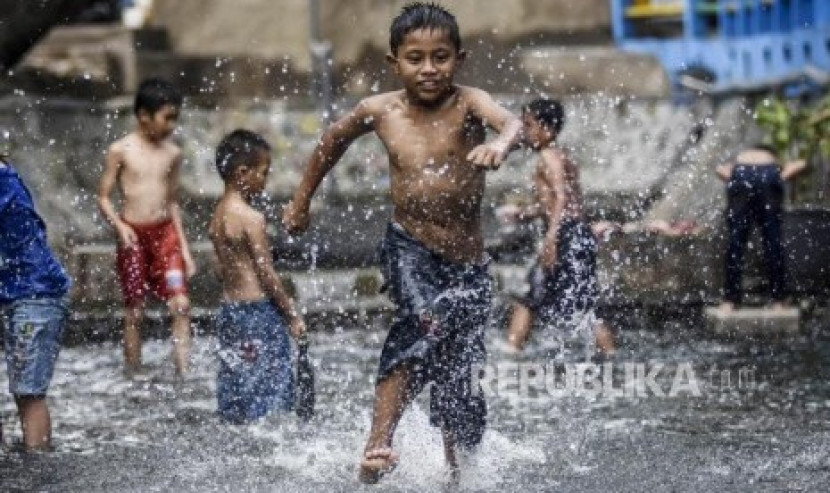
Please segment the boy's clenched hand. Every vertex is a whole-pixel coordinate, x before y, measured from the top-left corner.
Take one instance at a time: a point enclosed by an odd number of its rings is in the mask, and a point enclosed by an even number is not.
[[[499,140],[495,140],[490,142],[476,146],[466,157],[468,161],[478,166],[488,169],[497,169],[501,164],[509,152],[509,144]]]
[[[308,228],[309,222],[309,206],[306,202],[301,204],[292,199],[286,206],[283,213],[282,221],[283,225],[289,234],[295,235],[303,232]]]

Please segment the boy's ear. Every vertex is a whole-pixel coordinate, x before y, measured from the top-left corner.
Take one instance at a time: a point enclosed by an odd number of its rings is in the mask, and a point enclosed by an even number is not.
[[[468,50],[459,49],[456,55],[457,60],[459,64],[463,63],[467,58],[468,54]]]
[[[152,116],[148,110],[144,108],[141,108],[136,112],[136,116],[138,120],[142,120],[151,119]]]
[[[385,59],[386,63],[391,67],[396,74],[398,74],[398,58],[390,52],[386,54]]]

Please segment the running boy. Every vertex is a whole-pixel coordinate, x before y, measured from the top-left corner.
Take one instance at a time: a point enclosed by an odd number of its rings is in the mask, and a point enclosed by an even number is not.
[[[534,315],[546,323],[566,323],[571,328],[587,323],[594,332],[600,350],[606,353],[613,352],[613,339],[601,319],[596,319],[594,313],[598,292],[595,269],[597,242],[582,215],[582,195],[577,168],[563,151],[555,146],[555,142],[564,124],[564,109],[559,101],[538,98],[525,106],[522,113],[525,144],[541,154],[534,176],[536,202],[522,209],[515,209],[509,216],[522,221],[543,218],[546,228],[540,256],[529,274],[530,291],[524,299],[514,303],[507,340],[515,350],[520,351],[528,339]]]
[[[457,473],[456,446],[472,450],[481,440],[485,425],[486,406],[471,375],[471,366],[484,360],[483,327],[490,309],[491,289],[481,230],[481,204],[485,181],[485,170],[497,168],[519,136],[520,122],[482,90],[453,84],[453,77],[467,54],[461,49],[458,26],[453,15],[435,4],[410,3],[391,24],[389,63],[404,89],[368,97],[325,131],[310,159],[304,176],[284,214],[283,222],[291,233],[307,229],[310,201],[319,184],[357,137],[374,131],[388,149],[394,214],[382,243],[382,267],[391,298],[398,308],[380,358],[371,429],[358,475],[363,482],[375,482],[396,464],[398,456],[391,448],[394,431],[406,406],[431,380],[431,422],[441,427],[447,460],[453,473]],[[485,130],[489,125],[501,135],[485,144]]]
[[[224,137],[217,149],[217,169],[225,184],[224,193],[216,207],[208,230],[220,263],[220,273],[223,283],[223,300],[218,319],[220,366],[217,386],[218,408],[221,418],[234,423],[242,423],[256,419],[275,409],[289,410],[293,402],[293,371],[287,326],[295,340],[305,336],[305,326],[291,299],[286,293],[273,266],[264,215],[249,205],[249,200],[264,189],[271,161],[269,144],[260,136],[247,130],[237,130]]]
[[[26,450],[49,450],[51,445],[51,421],[46,399],[46,395],[60,348],[60,343],[68,310],[65,297],[70,285],[70,280],[48,246],[44,222],[35,210],[31,194],[13,167],[5,162],[0,155],[0,324],[4,333],[3,339],[10,391],[16,403],[23,433],[23,444]]]
[[[182,154],[180,148],[168,138],[175,129],[182,100],[179,91],[167,81],[149,78],[140,84],[135,100],[134,111],[137,121],[135,130],[109,146],[98,195],[99,206],[106,219],[115,227],[118,237],[116,264],[126,308],[123,339],[126,373],[130,376],[141,368],[141,338],[139,329],[143,314],[143,303],[148,290],[167,302],[172,316],[173,359],[178,376],[186,374],[190,342],[189,302],[186,281],[196,271],[183,230],[176,198]],[[122,211],[118,213],[109,197],[117,181],[122,197]]]

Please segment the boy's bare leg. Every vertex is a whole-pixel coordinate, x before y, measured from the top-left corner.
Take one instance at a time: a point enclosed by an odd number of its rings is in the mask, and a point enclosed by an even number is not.
[[[460,468],[458,460],[456,442],[453,433],[450,431],[442,428],[442,436],[444,447],[445,459],[450,469],[450,478],[452,482],[458,482],[460,475]]]
[[[23,433],[23,442],[27,451],[49,451],[51,448],[51,422],[45,396],[15,396],[15,400],[17,407]]]
[[[607,356],[613,355],[616,350],[612,333],[604,322],[601,319],[594,328],[597,346],[601,353]]]
[[[123,349],[126,375],[131,376],[140,370],[142,359],[142,344],[140,331],[140,327],[143,316],[143,305],[127,307],[125,311],[123,342]]]
[[[529,338],[532,321],[532,313],[524,304],[514,302],[508,332],[508,343],[517,351],[521,351]]]
[[[405,408],[413,398],[408,388],[411,369],[406,365],[401,365],[377,384],[374,398],[372,425],[369,437],[364,450],[364,457],[360,464],[359,481],[366,483],[374,483],[397,462],[398,456],[391,448],[393,434]]]
[[[189,310],[189,301],[187,297],[183,295],[178,295],[171,299],[169,305],[172,317],[173,358],[177,376],[183,376],[187,373],[189,364],[189,356],[191,344],[191,334]]]

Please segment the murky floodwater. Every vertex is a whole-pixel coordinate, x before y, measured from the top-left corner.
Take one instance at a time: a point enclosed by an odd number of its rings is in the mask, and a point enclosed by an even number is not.
[[[609,387],[582,385],[595,395],[573,395],[562,389],[565,370],[581,359],[578,342],[569,341],[563,354],[557,342],[535,343],[520,360],[501,352],[496,331],[490,331],[487,373],[491,425],[478,455],[470,459],[459,486],[462,490],[529,491],[713,491],[821,491],[830,481],[830,388],[827,365],[830,343],[816,330],[795,340],[761,343],[714,341],[691,324],[669,319],[631,319],[620,335],[622,350],[608,365]],[[121,374],[120,348],[113,343],[66,348],[61,355],[50,393],[56,453],[26,456],[7,451],[0,453],[0,491],[371,491],[356,482],[356,465],[368,429],[374,373],[384,334],[380,321],[374,329],[314,332],[312,354],[317,370],[317,414],[311,424],[300,424],[293,415],[276,415],[249,426],[226,426],[216,419],[214,338],[205,334],[196,339],[194,374],[185,385],[174,384],[167,358],[169,347],[165,341],[148,341],[144,347],[150,374],[140,381],[126,381]],[[394,443],[402,457],[400,466],[374,491],[434,491],[448,488],[438,432],[427,424],[425,393],[404,418]],[[527,377],[555,359],[560,363],[552,381],[526,380],[528,392],[520,391],[514,378],[517,368]],[[11,399],[3,393],[0,409],[7,438],[20,436]],[[6,387],[5,372],[1,373],[0,386]],[[646,372],[636,379],[638,366]]]

